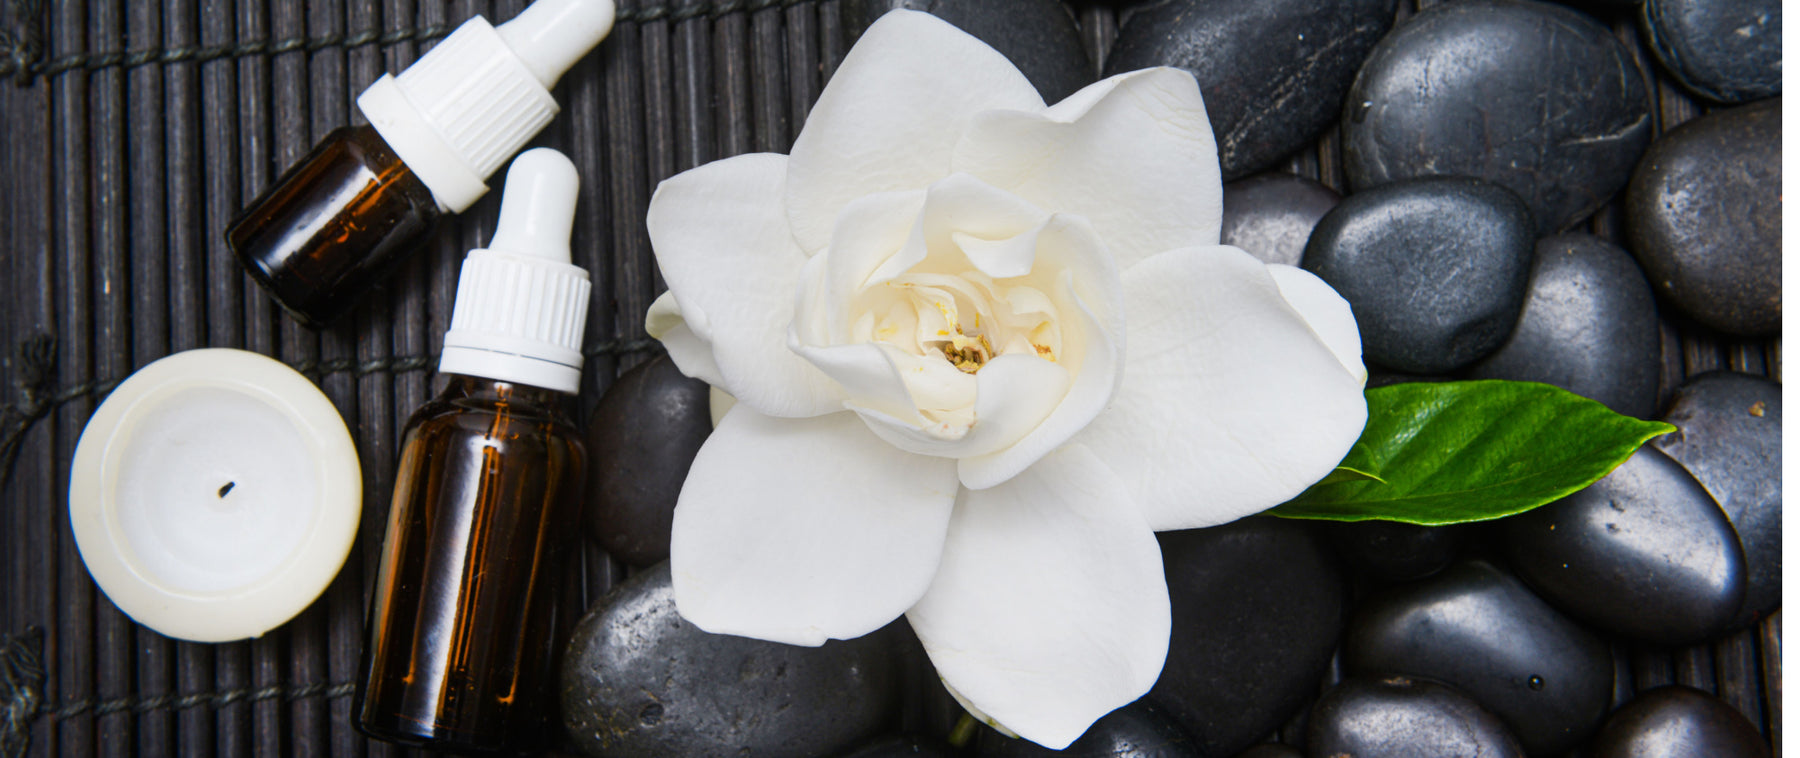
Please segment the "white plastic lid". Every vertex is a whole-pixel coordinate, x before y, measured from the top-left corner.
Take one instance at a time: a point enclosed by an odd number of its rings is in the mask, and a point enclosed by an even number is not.
[[[587,270],[571,264],[569,240],[578,188],[577,170],[566,156],[550,148],[536,148],[520,155],[509,169],[496,233],[488,248],[471,250],[462,267],[451,321],[438,371],[508,381],[577,394],[583,358],[580,351],[591,287]]]
[[[610,31],[615,13],[613,0],[537,0],[512,20],[496,28],[479,15],[468,20],[398,76],[384,75],[358,97],[358,107],[395,153],[428,187],[444,211],[462,212],[486,192],[485,179],[537,134],[559,110],[549,91],[559,78]]]

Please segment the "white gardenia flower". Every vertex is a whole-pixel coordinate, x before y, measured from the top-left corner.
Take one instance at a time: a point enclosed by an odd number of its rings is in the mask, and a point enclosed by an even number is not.
[[[1279,504],[1330,472],[1358,437],[1366,419],[1360,344],[1348,305],[1315,276],[1218,245],[1222,195],[1215,144],[1195,80],[1180,69],[1148,69],[1103,80],[1050,107],[1007,60],[983,43],[926,14],[895,10],[869,27],[825,88],[789,155],[751,154],[711,163],[664,181],[650,204],[647,225],[668,290],[651,308],[647,325],[681,368],[738,398],[696,457],[675,511],[670,561],[679,612],[702,629],[804,645],[867,634],[905,613],[943,679],[966,705],[1032,741],[1062,749],[1102,715],[1143,695],[1158,678],[1169,643],[1170,607],[1154,531],[1217,525]]]

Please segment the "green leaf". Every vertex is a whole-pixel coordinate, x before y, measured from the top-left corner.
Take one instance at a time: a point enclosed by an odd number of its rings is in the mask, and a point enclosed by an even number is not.
[[[1440,525],[1492,519],[1523,512],[1574,493],[1609,473],[1652,437],[1676,430],[1672,425],[1618,415],[1601,404],[1549,385],[1528,382],[1486,381],[1399,384],[1367,391],[1370,418],[1362,435],[1336,471],[1294,499],[1269,511],[1272,516],[1348,521],[1383,519],[1423,525]]]
[[[1386,483],[1384,479],[1372,473],[1345,466],[1340,465],[1336,467],[1319,482],[1315,486],[1319,484],[1332,484],[1353,481],[1373,481]]]

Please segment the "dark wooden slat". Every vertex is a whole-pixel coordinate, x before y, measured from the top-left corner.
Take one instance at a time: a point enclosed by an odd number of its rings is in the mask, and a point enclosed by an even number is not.
[[[131,367],[138,368],[168,353],[166,198],[163,67],[143,66],[127,70],[130,136],[127,170],[131,256],[129,294],[132,304]],[[140,627],[136,632],[138,694],[156,696],[174,692],[174,644],[167,637]],[[169,710],[157,710],[138,715],[138,751],[144,754],[165,754],[174,752],[174,716]],[[143,49],[162,43],[162,9],[148,3],[129,3],[127,43],[131,49]]]
[[[1767,733],[1771,740],[1775,758],[1780,758],[1782,747],[1782,660],[1781,609],[1777,610],[1758,625],[1758,639],[1763,669],[1763,701],[1767,719]]]
[[[238,98],[237,104],[240,178],[238,208],[244,207],[272,183],[278,169],[273,154],[270,59],[265,55],[250,55],[236,59]],[[242,297],[242,318],[246,348],[267,355],[275,355],[278,307],[244,272],[236,276]],[[269,38],[269,16],[263,0],[236,0],[236,39],[240,44]],[[265,701],[255,706],[259,713],[269,707]],[[222,234],[224,229],[215,229],[214,233]]]
[[[217,347],[245,347],[244,277],[222,234],[241,205],[239,158],[237,65],[227,58],[200,64],[205,201],[201,243],[205,261],[207,344]],[[254,724],[251,703],[240,700],[219,706],[215,715],[217,753],[227,756],[250,755],[254,746]],[[218,645],[214,651],[214,688],[219,691],[235,691],[253,687],[252,646],[247,641]],[[236,40],[237,10],[232,0],[201,0],[200,17],[201,43],[211,46],[230,44]]]
[[[239,164],[241,173],[238,196],[240,209],[271,184],[275,175],[274,140],[271,118],[271,68],[268,56],[258,55],[237,59]],[[247,348],[266,355],[276,354],[276,307],[264,293],[248,280],[248,274],[238,273],[239,289],[244,293],[242,317]],[[281,628],[248,643],[250,680],[257,690],[283,685],[286,628]],[[283,745],[286,707],[280,698],[270,698],[251,703],[251,752],[255,755],[279,755]],[[240,42],[269,38],[270,19],[263,0],[238,0],[236,7],[236,39]]]
[[[0,270],[17,289],[0,303],[0,323],[8,327],[0,347],[11,361],[22,340],[51,333],[55,326],[52,265],[52,193],[34,189],[54,186],[50,87],[0,87],[0,106],[7,115],[7,129],[0,136],[0,165],[9,179],[20,182],[26,191],[0,193],[0,207],[8,211],[6,229],[0,235],[15,254],[0,256]],[[51,423],[40,422],[23,438],[9,478],[0,475],[0,491],[6,506],[0,522],[7,524],[5,543],[7,630],[16,632],[35,625],[45,632],[44,663],[48,668],[56,662],[52,641],[56,635],[55,524],[59,510],[54,505],[56,461]],[[56,724],[41,718],[31,725],[29,755],[38,758],[54,754]],[[58,683],[48,682],[44,694],[47,703],[61,703]],[[13,386],[0,390],[9,401],[23,401]],[[9,381],[19,378],[16,365],[6,370]]]
[[[1677,682],[1698,689],[1717,694],[1718,689],[1710,647],[1703,645],[1683,647],[1675,651],[1674,656]]]
[[[206,346],[205,270],[202,256],[204,213],[200,195],[203,191],[200,98],[197,65],[190,61],[165,65],[164,76],[165,102],[165,174],[168,183],[166,211],[169,259],[167,295],[171,353]],[[177,690],[182,693],[208,692],[215,686],[213,645],[178,641],[176,645]],[[177,743],[180,754],[204,758],[215,753],[214,711],[204,708],[187,708],[177,712]],[[164,15],[164,44],[172,48],[199,44],[198,11],[194,0],[171,0]]]
[[[1765,717],[1760,700],[1760,668],[1756,653],[1755,629],[1746,629],[1731,633],[1716,641],[1712,645],[1719,696],[1734,707],[1761,731],[1765,731]]]
[[[844,27],[842,4],[840,0],[825,0],[818,5],[821,50],[820,71],[821,86],[830,79],[846,53],[848,48],[847,33]]]
[[[407,413],[425,401],[425,372],[411,371],[391,375],[387,407],[378,409],[381,397],[364,409],[359,452],[363,457],[365,489],[372,494],[366,498],[358,540],[363,571],[362,607],[366,609],[380,558],[390,500],[400,432]],[[387,290],[392,300],[388,328],[392,335],[389,355],[414,356],[427,352],[426,288],[429,283],[424,266],[431,261],[426,250],[402,266],[396,281]],[[416,59],[415,45],[408,41],[386,47],[373,72],[353,65],[352,76],[358,87],[364,86],[364,78],[402,70]],[[414,0],[385,0],[382,9],[381,27],[390,32],[410,28],[420,22]],[[378,758],[400,754],[400,749],[382,742],[369,741],[368,753]],[[356,124],[364,122],[359,112],[352,115]],[[362,672],[358,669],[349,681],[359,681]],[[375,415],[378,410],[386,410],[386,416]],[[359,358],[370,355],[359,350]]]
[[[309,129],[310,89],[307,85],[307,54],[299,50],[273,55],[270,104],[273,157],[270,179],[296,162],[313,144]],[[282,628],[283,645],[263,646],[257,652],[257,683],[270,682],[292,686],[315,683],[324,677],[323,666],[317,665],[322,643],[322,610],[316,605]],[[259,734],[259,744],[276,743],[278,753],[323,754],[327,747],[316,739],[322,720],[316,702],[278,701],[283,711],[279,735]],[[274,319],[278,357],[291,364],[317,358],[317,337],[283,314]],[[271,38],[282,39],[306,35],[303,4],[269,0],[267,19]]]
[[[813,104],[817,100],[822,85],[816,63],[819,57],[819,29],[816,4],[804,3],[784,9],[786,63],[786,86],[788,98],[788,136],[781,150],[788,153],[792,142],[798,135]]]
[[[58,189],[52,250],[55,302],[55,330],[59,343],[56,377],[58,386],[71,386],[93,378],[91,347],[93,312],[90,264],[92,260],[87,110],[88,82],[83,76],[60,77],[52,82],[54,187]],[[96,591],[78,556],[65,519],[54,521],[56,556],[48,575],[55,578],[58,603],[54,631],[46,640],[46,658],[50,680],[47,685],[48,703],[81,701],[94,697],[93,612]],[[80,429],[94,406],[91,396],[61,406],[54,415],[55,484],[49,496],[52,503],[66,503],[66,472]],[[66,3],[52,9],[50,20],[51,49],[58,55],[79,53],[86,48],[86,7]],[[91,711],[58,723],[54,739],[59,755],[88,756],[95,752],[95,719]]]
[[[664,19],[628,26],[624,33],[634,32],[638,35],[641,58],[639,66],[643,77],[643,112],[648,185],[654,186],[676,173],[677,133],[670,22]]]
[[[743,154],[755,150],[751,125],[751,92],[748,35],[748,21],[743,14],[728,14],[713,21],[714,61],[715,65],[714,92],[716,127],[719,149],[715,157],[720,158]]]
[[[391,372],[377,371],[354,378],[358,415],[355,422],[364,491],[364,505],[357,540],[338,581],[349,585],[344,592],[349,608],[337,608],[334,617],[332,681],[353,681],[360,677],[360,651],[363,644],[363,612],[368,606],[368,579],[379,557],[394,469],[393,391],[395,378]],[[379,287],[356,313],[356,356],[359,362],[384,360],[392,357],[394,297],[407,290],[404,279]],[[384,53],[373,46],[348,51],[348,92],[360,92],[386,72]],[[332,701],[333,754],[346,756],[363,754],[368,741],[346,728],[355,718],[349,697]],[[386,28],[373,4],[350,2],[345,5],[346,27],[352,33]],[[411,6],[384,10],[402,15],[411,22]],[[367,123],[353,106],[348,121],[358,124]]]
[[[94,297],[94,369],[100,377],[120,377],[130,372],[131,363],[128,202],[126,196],[125,114],[124,72],[110,68],[90,76],[89,144],[94,181],[90,185],[93,209]],[[95,605],[96,696],[103,700],[129,696],[135,692],[135,635],[132,622],[110,601],[97,599]],[[90,5],[89,49],[96,50],[123,50],[125,45],[124,10],[119,3],[102,1]],[[125,756],[134,752],[134,715],[124,711],[97,716],[97,748],[100,755]]]
[[[678,125],[675,164],[678,171],[690,169],[710,161],[717,157],[713,112],[713,69],[710,40],[711,22],[704,18],[689,18],[676,22],[673,32],[673,46],[675,86],[675,118]]]
[[[361,566],[359,561],[347,563],[308,612],[313,620],[295,631],[294,680],[303,683],[326,683],[352,680],[356,674],[357,653],[360,649],[362,603]],[[323,141],[332,131],[349,124],[352,107],[347,72],[347,51],[339,46],[315,50],[308,57],[309,125],[313,145]],[[350,756],[361,753],[362,741],[350,725],[350,702],[345,699],[306,698],[295,702],[294,738],[297,751],[301,744],[336,755]],[[356,355],[356,318],[348,317],[317,334],[318,360],[331,363],[351,359]],[[356,378],[349,372],[324,373],[319,384],[345,420],[360,418]],[[309,37],[340,36],[348,31],[344,6],[335,2],[307,3],[306,26]]]
[[[637,64],[641,59],[638,27],[634,24],[622,24],[600,45],[605,92],[603,137],[607,146],[607,175],[609,208],[612,222],[609,232],[615,273],[613,337],[629,339],[642,335],[644,314],[656,293],[656,273],[642,221],[649,200],[644,124],[641,115],[644,105],[642,83]],[[642,7],[642,3],[632,0],[618,4],[621,11]],[[632,356],[620,356],[619,367],[629,367]]]
[[[563,77],[558,98],[563,107],[558,126],[582,183],[571,238],[572,261],[590,272],[591,293],[584,338],[586,345],[611,338],[614,331],[614,268],[610,243],[612,222],[607,147],[605,143],[605,84],[601,71],[605,47],[603,42],[600,50],[590,52]],[[607,557],[584,539],[579,561],[582,584],[581,601],[571,612],[582,613],[591,601],[613,585]],[[582,397],[591,403],[611,384],[617,364],[613,356],[598,356],[587,359],[582,373]],[[587,422],[585,407],[579,422]]]
[[[1115,9],[1097,4],[1082,6],[1077,15],[1081,39],[1090,64],[1090,76],[1098,80],[1104,70],[1104,64],[1112,42],[1116,38],[1118,15]]]
[[[760,152],[788,152],[790,144],[788,115],[789,107],[786,91],[784,35],[782,29],[782,10],[776,6],[755,11],[751,15],[750,47],[745,53],[750,60],[754,132],[753,141],[754,149]]]

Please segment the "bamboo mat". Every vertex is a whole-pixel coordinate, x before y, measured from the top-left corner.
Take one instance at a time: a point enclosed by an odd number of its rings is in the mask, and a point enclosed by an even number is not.
[[[398,434],[408,414],[436,390],[435,365],[462,255],[490,238],[498,208],[498,191],[446,225],[432,245],[343,323],[318,334],[297,326],[243,275],[221,239],[230,216],[329,131],[361,120],[352,97],[385,71],[398,71],[470,15],[507,20],[525,0],[161,0],[5,0],[0,16],[0,190],[0,444],[0,587],[0,755],[385,755],[404,751],[360,738],[348,724],[363,615],[391,490]],[[319,382],[357,438],[367,496],[357,547],[326,594],[298,618],[260,639],[219,645],[175,642],[132,623],[96,590],[74,548],[66,514],[68,464],[84,423],[104,395],[131,371],[171,352],[207,346],[243,348],[278,357]],[[659,180],[710,160],[751,151],[785,151],[849,41],[842,0],[621,0],[617,26],[606,42],[565,76],[555,92],[564,112],[535,142],[570,154],[585,182],[572,247],[595,281],[582,402],[583,417],[613,378],[657,349],[642,333],[642,315],[661,287],[640,219]],[[1680,650],[1632,649],[1624,666],[1637,689],[1675,681],[1721,694],[1780,743],[1779,615],[1713,644]],[[1664,397],[1688,375],[1721,366],[1779,378],[1780,341],[1728,341],[1680,319],[1664,319]],[[620,566],[589,545],[568,598],[582,607],[626,574]],[[1335,135],[1328,135],[1284,168],[1344,188]],[[1092,56],[1102,56],[1119,22],[1110,6],[1074,9]],[[1658,130],[1699,115],[1700,108],[1659,79]],[[1619,239],[1618,212],[1610,207],[1594,218],[1592,232]],[[1631,26],[1620,24],[1619,36],[1647,62]]]

